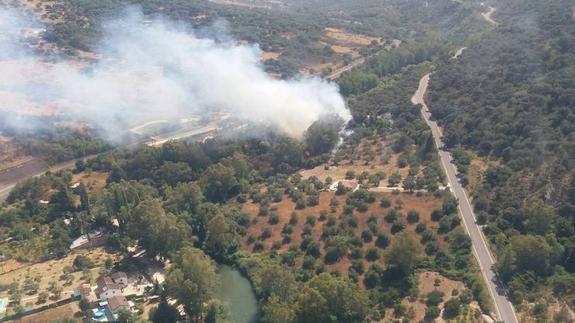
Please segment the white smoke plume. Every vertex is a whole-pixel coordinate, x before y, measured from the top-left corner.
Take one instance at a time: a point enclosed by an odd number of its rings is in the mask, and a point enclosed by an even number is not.
[[[21,43],[22,26],[29,24],[10,10],[0,8],[0,51],[9,55],[0,56],[0,110],[25,111],[19,105],[31,104],[41,110],[54,106],[62,115],[87,122],[103,128],[111,138],[137,123],[159,119],[184,118],[192,114],[204,115],[210,111],[226,111],[239,118],[269,123],[294,136],[300,136],[319,116],[335,113],[347,121],[351,116],[336,85],[317,78],[301,78],[290,80],[280,80],[267,75],[260,63],[261,51],[257,45],[241,45],[232,41],[222,42],[195,36],[193,31],[165,20],[156,20],[149,24],[143,24],[145,18],[140,14],[132,12],[106,25],[104,35],[96,51],[100,59],[95,63],[82,69],[70,62],[45,63],[37,56],[29,53]]]

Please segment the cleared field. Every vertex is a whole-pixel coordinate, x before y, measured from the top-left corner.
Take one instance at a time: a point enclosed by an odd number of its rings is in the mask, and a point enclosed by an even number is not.
[[[262,54],[262,58],[264,61],[267,60],[276,60],[280,57],[281,53],[268,51],[263,51]]]
[[[374,42],[377,44],[382,43],[383,39],[379,37],[373,37],[365,35],[349,33],[339,29],[333,28],[325,28],[325,36],[332,39],[352,45],[363,47],[369,46]]]
[[[80,173],[73,175],[72,180],[72,184],[83,183],[89,192],[102,190],[106,185],[106,181],[109,174],[105,172],[90,171],[90,172],[85,171]]]

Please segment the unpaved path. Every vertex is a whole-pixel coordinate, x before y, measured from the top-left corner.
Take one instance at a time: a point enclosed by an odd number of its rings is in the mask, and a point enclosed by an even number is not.
[[[492,14],[497,10],[493,7],[489,7],[488,11],[481,14],[482,17],[489,23],[494,26],[497,26],[498,24],[499,23],[492,19]]]
[[[462,47],[460,48],[459,48],[451,58],[452,59],[458,59],[462,54],[465,49],[467,49],[467,47]]]

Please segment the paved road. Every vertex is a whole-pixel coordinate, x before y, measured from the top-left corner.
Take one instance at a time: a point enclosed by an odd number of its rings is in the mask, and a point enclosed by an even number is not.
[[[0,203],[4,202],[8,196],[10,192],[18,183],[30,178],[40,176],[44,174],[48,171],[55,172],[66,169],[71,169],[75,167],[76,159],[57,164],[45,169],[35,170],[28,173],[24,173],[20,174],[15,178],[9,181],[4,183],[0,183]],[[89,156],[83,158],[85,159],[89,159],[93,158],[98,155],[91,155]]]
[[[501,286],[492,268],[494,262],[481,229],[476,223],[472,207],[464,189],[456,176],[457,172],[450,153],[443,150],[443,146],[441,130],[435,121],[431,121],[431,115],[424,100],[424,96],[427,90],[430,74],[427,74],[421,79],[417,90],[411,100],[413,104],[422,104],[421,112],[427,124],[431,128],[435,143],[439,150],[440,159],[447,176],[448,183],[452,191],[459,201],[459,211],[463,220],[464,225],[471,238],[473,251],[477,259],[491,295],[498,319],[507,323],[516,323],[518,322],[513,305],[508,299],[506,289]]]

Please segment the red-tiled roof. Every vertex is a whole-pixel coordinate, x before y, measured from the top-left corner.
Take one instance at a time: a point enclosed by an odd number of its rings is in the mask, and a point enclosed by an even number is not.
[[[119,308],[124,307],[129,307],[129,304],[125,296],[113,296],[107,300],[109,309],[113,312],[116,312]]]

